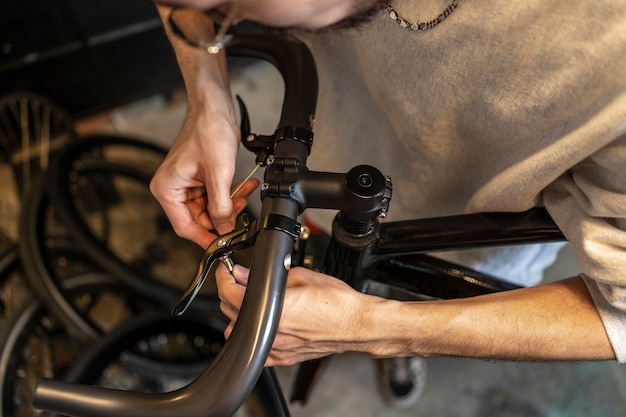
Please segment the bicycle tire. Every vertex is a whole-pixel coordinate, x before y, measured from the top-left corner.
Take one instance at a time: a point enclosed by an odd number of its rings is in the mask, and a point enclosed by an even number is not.
[[[87,345],[72,338],[56,320],[54,316],[37,297],[34,296],[27,300],[12,314],[0,333],[0,417],[15,417],[38,416],[42,414],[32,409],[31,404],[34,387],[41,376],[65,377],[64,376]],[[85,315],[91,309],[99,307],[99,302],[93,295],[100,294],[104,291],[119,292],[120,284],[108,274],[86,274],[70,278],[66,283],[68,293],[74,296],[90,295],[92,302],[84,305]],[[132,297],[128,301],[135,302],[137,297]]]
[[[137,318],[104,337],[85,355],[81,359],[70,372],[66,380],[73,383],[96,385],[107,367],[115,361],[125,362],[119,359],[125,352],[132,351],[135,346],[144,339],[169,332],[187,332],[199,334],[209,338],[212,344],[218,344],[220,348],[224,342],[223,333],[226,323],[223,317],[191,314],[176,318],[166,314],[158,313]],[[273,369],[267,367],[261,375],[258,382],[244,406],[251,407],[255,410],[251,415],[258,416],[284,417],[290,415],[278,381]],[[148,369],[149,376],[164,376],[158,371],[171,372],[176,363],[168,363],[152,358],[151,362],[155,369]],[[193,375],[186,374],[187,377],[195,377],[207,367],[206,363],[202,362],[193,367]],[[216,349],[210,348],[210,355],[202,359],[210,361],[217,353]],[[180,375],[179,371],[174,368],[173,373]],[[108,385],[109,389],[117,387]],[[187,371],[191,369],[187,363]]]
[[[55,257],[50,255],[50,251],[60,251],[59,255],[66,255],[71,258],[78,259],[88,265],[93,265],[89,272],[103,271],[93,264],[74,242],[69,241],[60,247],[55,245],[46,232],[46,214],[48,207],[47,195],[42,187],[35,187],[28,194],[24,202],[22,214],[20,218],[20,233],[22,237],[18,244],[20,258],[25,278],[28,282],[31,290],[37,295],[39,299],[66,330],[70,337],[83,342],[94,341],[100,337],[101,331],[76,308],[64,287],[64,282],[49,261]]]
[[[78,312],[64,292],[62,280],[54,270],[54,265],[50,264],[47,254],[50,250],[51,233],[48,231],[50,218],[59,219],[58,211],[50,204],[50,193],[45,192],[42,187],[34,187],[24,201],[20,223],[20,233],[22,237],[19,242],[20,256],[27,261],[25,265],[25,275],[31,287],[47,306],[64,325],[72,336],[80,340],[96,340],[100,335],[100,330],[95,327]],[[92,270],[105,271],[104,267],[93,261],[94,251],[86,250],[85,246],[76,242],[65,223],[60,223],[63,233],[71,235],[62,237],[68,242],[65,246],[72,258],[81,258],[82,261],[91,262]],[[145,183],[148,179],[145,174],[132,168],[102,160],[98,152],[88,164],[96,165],[96,169],[118,171],[140,177]],[[149,296],[156,291],[157,295],[161,295],[160,289],[155,287],[153,282],[149,282],[146,287],[127,285],[164,309],[170,309],[172,302],[163,302],[163,298]],[[220,306],[212,299],[204,301],[203,308],[207,311],[218,311]],[[108,224],[106,208],[94,207],[102,212],[101,224]],[[107,247],[104,243],[99,243],[100,247],[95,252],[96,256]],[[109,137],[98,137],[102,140],[109,142]],[[115,137],[115,140],[125,141],[128,139]],[[91,147],[91,152],[100,150]],[[74,218],[72,222],[82,224]],[[162,154],[162,150],[157,150],[158,155]]]
[[[156,145],[133,138],[114,136],[97,136],[74,142],[59,151],[54,160],[49,175],[49,188],[56,190],[50,194],[51,203],[59,217],[79,244],[98,265],[113,273],[129,285],[147,296],[172,307],[181,296],[183,289],[163,282],[152,274],[143,272],[135,268],[113,251],[107,243],[97,237],[84,220],[72,197],[71,184],[76,177],[88,172],[117,174],[144,183],[146,192],[153,172],[122,163],[108,162],[106,158],[98,160],[89,160],[77,163],[81,156],[96,149],[105,149],[109,147],[119,147],[128,149],[143,150],[164,154],[164,150]],[[197,250],[199,254],[191,261],[193,266],[201,256],[200,248],[174,234],[164,214],[163,220],[177,245],[187,245],[186,252]],[[213,310],[212,299],[199,299],[195,309]],[[161,210],[156,201],[151,199],[156,210]]]

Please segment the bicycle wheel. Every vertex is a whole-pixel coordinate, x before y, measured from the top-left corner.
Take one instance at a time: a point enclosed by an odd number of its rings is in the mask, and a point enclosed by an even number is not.
[[[201,252],[200,248],[174,235],[165,216],[148,193],[149,171],[160,163],[164,150],[134,139],[112,136],[94,136],[69,145],[80,148],[79,154],[70,161],[76,169],[70,170],[70,178],[64,183],[68,197],[57,204],[62,208],[52,207],[50,196],[58,196],[64,187],[53,187],[54,192],[47,193],[40,187],[34,187],[25,201],[20,222],[21,239],[19,244],[21,256],[30,261],[25,264],[26,275],[34,291],[76,338],[94,340],[99,337],[99,331],[87,322],[66,297],[55,261],[46,255],[54,241],[64,240],[70,252],[64,262],[64,270],[78,268],[72,265],[81,260],[89,260],[88,266],[98,271],[109,270],[124,283],[165,310],[169,310],[182,291],[135,272],[138,271],[156,271],[160,277],[179,277],[192,274]],[[220,310],[214,296],[203,301],[202,308],[209,312]],[[140,169],[127,165],[136,160]],[[112,267],[111,259],[118,262],[118,268]],[[152,207],[150,217],[147,213],[146,206]],[[126,275],[118,273],[126,270]]]
[[[34,389],[41,377],[56,378],[63,378],[87,345],[72,338],[38,299],[31,298],[12,314],[0,333],[0,417],[16,417],[41,416],[40,412],[34,410],[31,406]],[[88,316],[102,328],[113,328],[141,311],[147,311],[141,298],[124,291],[120,284],[109,275],[99,274],[87,274],[69,279],[66,283],[69,295],[73,298],[83,314]]]
[[[71,337],[80,341],[93,341],[100,337],[102,330],[81,312],[65,289],[65,279],[79,274],[102,272],[67,234],[63,227],[54,220],[54,214],[48,204],[47,196],[41,187],[33,187],[24,202],[20,225],[19,255],[24,276],[32,290]]]
[[[141,155],[148,153],[162,157],[164,151],[154,145],[129,138],[105,136],[98,136],[75,142],[62,149],[54,160],[49,177],[49,186],[56,191],[50,194],[52,204],[59,217],[79,244],[97,264],[113,273],[129,285],[150,297],[172,306],[177,302],[189,278],[194,275],[198,260],[202,255],[201,249],[192,243],[175,235],[162,209],[150,194],[148,186],[150,179],[160,160],[153,165],[122,160],[119,156],[126,156],[131,152]],[[110,235],[107,240],[89,221],[89,209],[79,202],[86,202],[82,197],[84,190],[92,190],[98,187],[107,190],[96,194],[103,195],[99,204],[104,206],[110,220]],[[214,295],[197,303],[196,308],[211,308]],[[101,158],[93,158],[94,151],[105,156]]]
[[[0,98],[0,161],[8,163],[12,166],[15,181],[18,191],[18,195],[22,195],[30,186],[32,182],[37,180],[48,167],[50,155],[53,151],[76,136],[74,128],[74,122],[67,112],[45,97],[30,93],[15,93]]]
[[[171,391],[187,384],[203,371],[220,350],[224,342],[223,333],[225,322],[221,316],[211,316],[190,314],[175,318],[165,314],[155,314],[138,318],[104,337],[81,359],[68,376],[67,381],[75,383],[95,385],[119,389],[147,392],[162,392]],[[275,417],[288,416],[288,411],[277,379],[272,369],[265,369],[250,397],[235,416],[270,416]]]

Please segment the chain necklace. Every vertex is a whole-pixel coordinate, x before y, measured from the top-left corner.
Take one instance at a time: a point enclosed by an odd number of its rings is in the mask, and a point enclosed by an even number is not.
[[[410,23],[403,18],[399,16],[398,12],[392,7],[390,3],[387,2],[386,9],[390,17],[394,20],[403,28],[409,29],[415,31],[422,31],[430,29],[436,26],[452,13],[457,7],[460,1],[461,0],[453,0],[436,18],[427,22],[422,22]]]

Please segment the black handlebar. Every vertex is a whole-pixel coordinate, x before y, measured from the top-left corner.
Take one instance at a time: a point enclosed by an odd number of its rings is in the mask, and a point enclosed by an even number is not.
[[[192,383],[176,391],[158,394],[138,393],[65,383],[42,379],[35,393],[33,404],[35,408],[78,417],[169,417],[182,414],[187,417],[231,416],[249,395],[261,373],[273,342],[279,321],[294,239],[292,235],[270,225],[260,230],[253,251],[248,288],[233,332],[214,362]],[[228,49],[229,54],[263,59],[275,65],[285,79],[285,95],[278,131],[287,132],[303,129],[312,130],[317,96],[317,73],[312,56],[304,44],[285,40],[272,36],[247,35],[235,37]],[[260,218],[285,217],[295,222],[299,208],[296,202],[289,198],[265,197]],[[294,158],[304,165],[308,154],[307,145],[297,140],[280,140],[273,151],[274,156]]]
[[[285,93],[278,128],[292,127],[307,129],[312,131],[317,100],[318,89],[317,72],[314,60],[308,48],[301,42],[291,41],[271,35],[237,35],[227,47],[227,55],[242,56],[261,59],[273,64],[280,72],[285,83]]]
[[[255,247],[260,249],[262,256],[254,257],[254,266],[251,271],[248,288],[235,329],[212,365],[190,384],[176,391],[159,394],[148,394],[106,389],[98,387],[71,384],[49,380],[42,380],[35,393],[34,404],[35,408],[52,411],[71,416],[108,417],[169,417],[182,414],[187,417],[231,416],[247,398],[259,377],[272,344],[280,315],[287,272],[286,261],[292,252],[293,240],[287,233],[274,230],[261,231]],[[276,256],[266,257],[268,251],[261,248],[272,248]]]

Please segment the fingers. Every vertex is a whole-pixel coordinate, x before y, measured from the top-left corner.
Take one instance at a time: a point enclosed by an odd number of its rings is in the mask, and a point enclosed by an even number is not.
[[[311,359],[318,358],[346,350],[346,340],[352,340],[348,328],[352,325],[336,317],[337,306],[345,304],[348,312],[355,303],[354,294],[361,295],[339,280],[304,268],[292,268],[289,274],[280,324],[265,366],[289,365]],[[223,334],[227,339],[232,335],[245,294],[249,276],[249,270],[236,264],[231,275],[225,266],[221,265],[216,272],[218,292],[221,301],[220,308],[230,321]]]
[[[227,194],[227,198],[224,198],[222,193],[213,188],[213,196],[209,198],[208,209],[211,221],[215,229],[221,234],[230,232],[234,227],[236,215],[240,213],[247,205],[247,197],[259,186],[260,182],[257,178],[252,178],[245,181],[243,184],[239,183],[232,188],[236,191],[233,195]]]
[[[250,270],[240,265],[235,265],[233,271],[232,275],[236,282],[241,285],[243,286],[247,286]]]
[[[218,290],[218,295],[220,299],[220,309],[230,321],[224,332],[225,339],[228,339],[232,332],[244,297],[249,274],[249,270],[239,265],[235,265],[232,274],[228,270],[225,265],[220,264],[215,273]]]
[[[215,276],[218,290],[218,294],[220,301],[220,308],[227,318],[234,322],[237,318],[245,294],[248,277],[248,270],[240,265],[235,265],[232,276],[224,265],[220,264],[216,270]]]
[[[188,182],[178,181],[166,169],[157,172],[150,184],[151,191],[160,204],[171,223],[174,230],[179,236],[192,241],[204,248],[208,247],[217,236],[208,230],[216,230],[221,234],[229,232],[233,229],[235,216],[241,212],[247,205],[247,198],[258,186],[260,182],[256,179],[250,179],[244,182],[231,200],[228,187],[225,192],[228,205],[216,204],[218,208],[215,213],[211,212],[212,208],[208,202],[207,189],[203,186],[192,186]],[[216,196],[223,194],[214,190],[212,194]],[[213,197],[222,201],[221,197]]]
[[[208,231],[212,227],[206,227],[210,225],[210,220],[206,213],[206,198],[204,190],[200,187],[187,185],[179,186],[176,183],[176,178],[172,178],[164,169],[157,171],[150,184],[150,190],[163,209],[177,235],[194,242],[204,248],[208,247],[210,243],[214,240],[216,236]]]
[[[229,194],[229,188],[225,188],[222,184],[207,187],[208,197],[208,213],[214,228],[220,234],[228,233],[233,230],[235,222],[235,214],[232,200]]]

